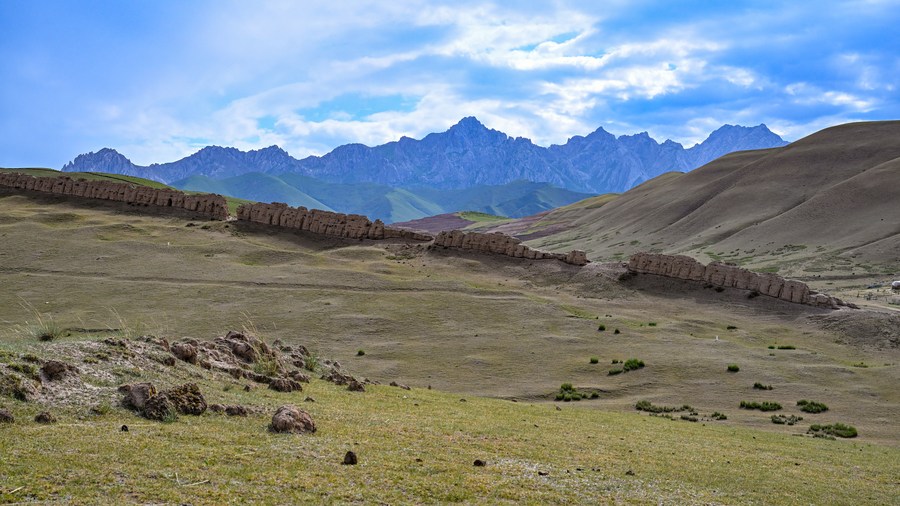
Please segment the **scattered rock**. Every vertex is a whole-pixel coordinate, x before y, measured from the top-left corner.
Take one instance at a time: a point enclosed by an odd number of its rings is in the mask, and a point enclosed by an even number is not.
[[[127,408],[133,409],[139,411],[143,411],[148,400],[157,394],[156,388],[150,383],[134,383],[118,387],[118,392],[126,394],[122,401],[122,405]]]
[[[300,383],[292,379],[286,378],[278,378],[269,383],[269,388],[273,390],[281,392],[285,392],[302,391],[302,387]]]
[[[317,430],[310,414],[291,405],[285,405],[278,408],[272,418],[269,430],[278,433],[303,433],[308,432],[313,433]]]
[[[0,408],[0,423],[14,423],[15,419],[11,412],[7,409],[3,408]]]
[[[477,467],[482,467],[486,466],[486,461],[480,459],[476,459],[473,463],[474,466]]]
[[[177,409],[171,399],[164,393],[160,393],[147,399],[141,414],[147,419],[161,421],[171,421],[177,418]]]
[[[342,464],[345,465],[356,465],[358,462],[358,458],[356,454],[352,451],[348,451],[345,455]]]
[[[129,432],[129,430],[128,426],[123,424],[120,428],[120,432]]]
[[[307,396],[304,400],[304,402],[316,402],[315,399],[309,396]]]
[[[634,471],[629,469],[625,474],[629,476],[635,476],[635,472]]]
[[[352,376],[341,372],[336,369],[332,368],[322,375],[320,379],[331,382],[337,385],[348,385],[352,381],[356,382],[357,380]]]
[[[405,390],[411,390],[411,388],[409,386],[402,384],[395,382],[397,381],[392,381],[389,385],[393,387],[398,387]]]
[[[44,424],[48,424],[57,423],[57,418],[48,411],[44,411],[35,416],[34,421],[38,423]]]
[[[189,383],[167,390],[162,394],[167,396],[177,411],[182,414],[200,416],[207,408],[207,404],[198,386],[194,383]]]
[[[223,413],[225,410],[225,405],[217,403],[215,403],[208,406],[209,411],[216,413]]]
[[[549,474],[549,472],[545,471],[538,471],[538,475],[541,476],[548,476]]]
[[[299,371],[296,370],[289,373],[288,376],[295,381],[303,383],[309,383],[311,378],[307,375]]]
[[[351,380],[348,386],[347,390],[357,392],[365,392],[365,388],[363,384],[359,382],[354,379],[355,380]]]
[[[50,381],[58,381],[70,374],[77,374],[78,370],[76,367],[57,360],[49,360],[42,366],[41,371],[43,377]]]
[[[171,351],[174,356],[183,361],[196,365],[198,362],[198,351],[196,346],[186,343],[176,343],[171,345]]]
[[[229,405],[225,407],[225,414],[228,416],[239,416],[246,417],[249,413],[248,409],[243,406],[239,405]]]

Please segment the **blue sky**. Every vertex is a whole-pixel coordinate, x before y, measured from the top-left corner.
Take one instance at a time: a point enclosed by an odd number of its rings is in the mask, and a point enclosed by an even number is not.
[[[210,144],[252,149],[278,144],[297,157],[323,153],[350,141],[372,145],[446,129],[465,116],[474,115],[489,127],[547,146],[602,127],[618,135],[647,131],[660,141],[669,138],[690,146],[723,124],[766,125],[790,141],[831,125],[856,120],[900,119],[900,0],[756,2],[546,1],[487,2],[393,1],[82,1],[0,0],[0,166],[45,166],[57,168],[80,153],[112,146],[139,164],[173,161]]]

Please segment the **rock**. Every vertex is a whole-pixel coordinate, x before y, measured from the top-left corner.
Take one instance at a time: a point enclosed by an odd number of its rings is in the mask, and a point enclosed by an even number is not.
[[[567,254],[550,253],[534,250],[523,244],[519,239],[497,232],[491,233],[465,232],[458,230],[440,232],[434,239],[434,245],[438,247],[468,250],[520,258],[541,260],[546,259],[553,259],[574,265],[582,266],[588,263],[586,255],[583,251],[574,250]]]
[[[208,410],[215,413],[223,413],[225,410],[225,405],[217,403],[216,403],[208,405]]]
[[[7,409],[3,408],[0,408],[0,423],[14,423],[15,419],[11,412]]]
[[[365,392],[365,388],[363,384],[359,382],[354,379],[355,380],[351,380],[348,386],[347,390],[357,392]]]
[[[48,360],[41,368],[42,377],[43,377],[50,381],[58,381],[70,374],[77,374],[78,370],[76,367],[57,360]]]
[[[348,451],[345,455],[342,464],[345,465],[357,465],[358,461],[357,455],[352,451]]]
[[[298,382],[305,383],[309,383],[311,378],[307,375],[299,371],[294,370],[287,375],[292,379]]]
[[[357,380],[352,376],[341,372],[335,369],[330,369],[320,377],[320,379],[331,382],[337,385],[348,385],[351,381],[356,382]]]
[[[476,459],[473,463],[474,466],[477,467],[482,467],[486,466],[486,461],[480,459]]]
[[[170,346],[172,354],[180,360],[196,365],[198,362],[198,352],[196,346],[186,343],[175,343]]]
[[[162,392],[171,401],[177,412],[186,415],[193,415],[198,416],[207,410],[207,404],[198,386],[194,383],[188,383]]]
[[[177,418],[177,408],[169,397],[164,393],[160,393],[147,399],[141,414],[147,419],[161,421],[171,421]]]
[[[225,414],[228,416],[239,416],[246,417],[249,413],[248,409],[243,406],[239,405],[230,405],[225,407]]]
[[[44,411],[35,416],[34,421],[38,423],[44,424],[48,424],[57,423],[57,418],[48,411]]]
[[[289,378],[278,378],[269,383],[269,388],[273,390],[281,392],[285,392],[302,391],[302,386],[300,383]]]
[[[129,432],[129,430],[128,426],[123,424],[120,428],[120,432]]]
[[[392,381],[389,385],[389,386],[396,387],[406,390],[412,390],[409,386],[402,384],[395,382],[397,381]]]
[[[278,408],[272,418],[269,430],[278,433],[313,433],[317,430],[310,414],[291,405],[285,405]]]
[[[147,401],[152,397],[157,395],[157,389],[150,383],[134,383],[136,384],[123,385],[118,388],[118,392],[126,394],[121,403],[124,407],[140,411],[144,409]]]
[[[316,402],[315,399],[309,396],[307,396],[304,400],[304,402]]]

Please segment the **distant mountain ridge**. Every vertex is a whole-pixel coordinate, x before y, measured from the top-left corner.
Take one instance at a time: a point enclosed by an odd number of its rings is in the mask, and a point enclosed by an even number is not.
[[[616,137],[600,128],[588,135],[571,137],[565,144],[541,147],[522,137],[515,138],[486,127],[473,117],[466,117],[445,132],[428,134],[420,140],[403,137],[397,141],[373,147],[355,144],[341,146],[324,155],[295,159],[278,146],[244,152],[235,148],[208,146],[189,156],[174,162],[139,167],[113,149],[107,148],[78,156],[63,167],[62,171],[98,171],[132,175],[169,183],[195,176],[222,179],[249,173],[278,174],[299,174],[332,183],[372,183],[396,187],[424,187],[438,189],[462,189],[480,185],[501,185],[520,180],[549,183],[572,191],[592,193],[621,192],[667,171],[689,171],[730,152],[783,146],[787,143],[763,124],[753,127],[726,125],[716,130],[702,143],[686,149],[681,144],[668,140],[660,144],[646,133]]]

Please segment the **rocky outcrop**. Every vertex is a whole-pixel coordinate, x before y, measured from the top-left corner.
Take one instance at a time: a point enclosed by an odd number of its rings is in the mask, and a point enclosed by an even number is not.
[[[55,177],[36,177],[19,173],[2,171],[0,175],[0,187],[110,201],[121,202],[132,205],[141,205],[184,210],[221,220],[228,218],[227,202],[223,196],[211,194],[191,195],[174,189],[154,188],[123,182],[77,179],[65,176]]]
[[[516,238],[502,233],[489,233],[465,232],[458,230],[441,232],[434,238],[434,245],[440,247],[475,251],[503,255],[511,257],[539,260],[548,259],[554,259],[573,265],[582,266],[588,263],[586,255],[583,251],[574,250],[566,254],[545,252],[532,249]]]
[[[855,305],[846,303],[841,299],[811,290],[804,282],[786,279],[774,273],[758,273],[733,265],[715,262],[705,265],[690,257],[681,255],[668,255],[642,252],[631,256],[627,266],[630,271],[637,273],[651,274],[685,280],[704,282],[717,287],[742,289],[794,303],[836,309],[842,306],[855,308]]]
[[[285,405],[278,408],[273,416],[269,429],[271,432],[282,433],[303,433],[307,432],[312,433],[316,432],[316,426],[309,413],[299,409],[291,405]]]
[[[356,239],[371,239],[378,240],[394,238],[417,241],[431,241],[431,236],[410,231],[387,227],[379,220],[372,221],[363,215],[337,213],[315,209],[309,210],[304,207],[295,208],[283,203],[267,203],[243,204],[237,210],[237,218],[240,220],[306,231],[332,237]]]

